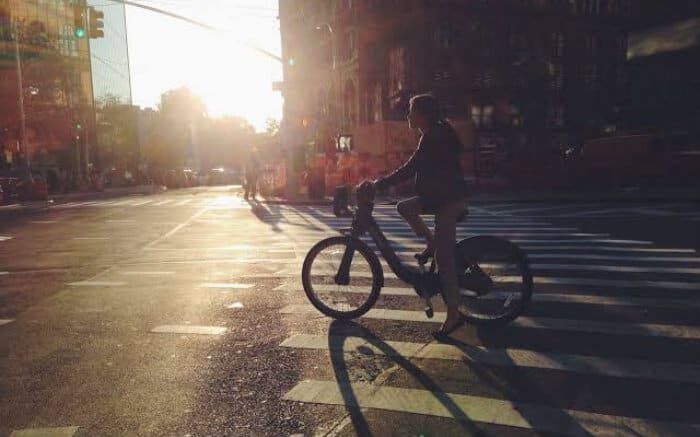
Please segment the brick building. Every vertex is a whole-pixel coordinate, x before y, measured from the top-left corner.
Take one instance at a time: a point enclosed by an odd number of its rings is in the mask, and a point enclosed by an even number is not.
[[[296,127],[310,148],[319,153],[331,147],[338,134],[351,135],[354,150],[370,155],[372,171],[380,172],[406,157],[415,147],[415,135],[408,130],[405,120],[408,99],[415,93],[432,92],[440,99],[445,115],[451,119],[462,136],[467,150],[465,166],[484,175],[492,171],[491,151],[519,150],[530,156],[544,155],[545,151],[614,128],[626,85],[627,28],[631,14],[631,0],[431,0],[280,0],[280,16],[284,70],[284,117],[289,126]]]

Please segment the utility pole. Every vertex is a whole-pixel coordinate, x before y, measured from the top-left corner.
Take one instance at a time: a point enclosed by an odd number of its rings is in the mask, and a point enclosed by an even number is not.
[[[20,149],[24,155],[27,167],[29,164],[30,153],[26,139],[26,119],[24,103],[23,75],[22,72],[21,57],[19,47],[20,32],[19,29],[19,23],[15,22],[14,27],[14,39],[16,66],[18,81],[18,101],[20,117],[20,136],[19,141]]]

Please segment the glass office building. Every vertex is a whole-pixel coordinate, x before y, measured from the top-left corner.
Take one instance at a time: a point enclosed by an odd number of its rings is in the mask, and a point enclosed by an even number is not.
[[[45,174],[49,171],[67,178],[83,176],[100,155],[100,130],[103,124],[100,114],[106,106],[131,105],[131,99],[124,5],[106,0],[0,0],[0,168],[8,169],[30,163],[32,168]],[[101,30],[100,35],[95,35],[94,30]]]

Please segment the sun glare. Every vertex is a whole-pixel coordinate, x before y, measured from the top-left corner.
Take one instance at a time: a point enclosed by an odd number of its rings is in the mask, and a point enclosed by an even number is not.
[[[145,106],[156,106],[162,92],[181,86],[187,86],[203,99],[211,116],[237,115],[245,118],[259,130],[264,129],[267,118],[281,119],[282,97],[272,90],[272,82],[282,79],[282,69],[279,63],[245,46],[242,42],[248,41],[273,53],[279,53],[279,24],[273,17],[248,17],[236,13],[241,2],[210,2],[220,8],[198,9],[195,18],[225,29],[221,32],[212,32],[151,13],[130,8],[128,17],[130,40],[140,42],[130,45],[133,96],[134,104]],[[188,14],[187,9],[175,11],[174,12]]]

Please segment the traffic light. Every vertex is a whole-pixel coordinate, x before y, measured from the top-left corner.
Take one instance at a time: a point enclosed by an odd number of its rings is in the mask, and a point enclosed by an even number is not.
[[[89,38],[95,39],[104,37],[104,14],[102,11],[98,10],[93,7],[89,7]]]
[[[85,21],[85,8],[78,6],[74,6],[74,12],[73,33],[76,38],[84,38],[86,34]]]

